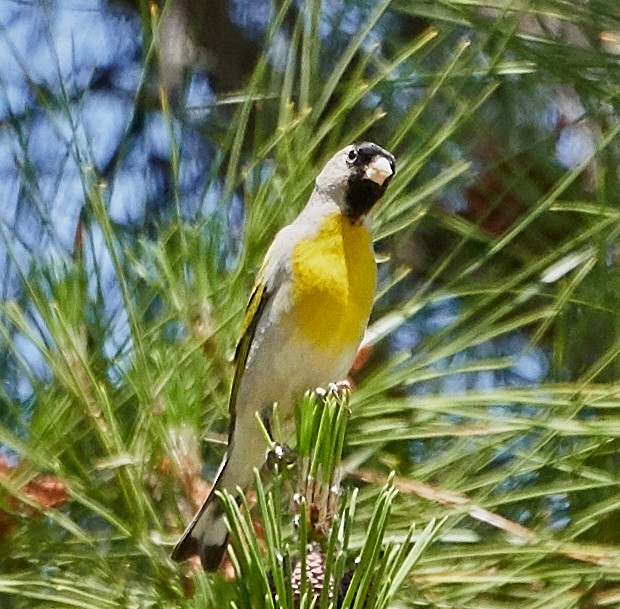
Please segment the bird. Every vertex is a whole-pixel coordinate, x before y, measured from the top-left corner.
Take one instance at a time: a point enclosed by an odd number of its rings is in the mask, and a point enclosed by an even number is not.
[[[308,202],[293,222],[279,231],[268,249],[252,290],[234,360],[234,372],[229,402],[230,422],[227,450],[210,493],[174,547],[171,557],[177,563],[198,554],[204,571],[215,571],[221,563],[228,537],[223,507],[215,491],[236,493],[238,488],[245,489],[252,483],[254,468],[260,468],[266,459],[267,446],[256,419],[256,412],[266,422],[275,402],[280,418],[292,417],[294,399],[306,392],[344,378],[349,371],[367,328],[376,289],[376,266],[371,233],[372,210],[383,195],[396,170],[395,157],[372,141],[350,144],[332,156],[318,175]]]

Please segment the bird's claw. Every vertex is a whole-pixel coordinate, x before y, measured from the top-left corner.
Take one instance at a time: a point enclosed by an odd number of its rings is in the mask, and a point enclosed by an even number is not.
[[[276,443],[273,448],[268,451],[266,461],[267,468],[272,471],[278,469],[284,469],[294,464],[297,458],[297,453],[287,445],[283,445]]]

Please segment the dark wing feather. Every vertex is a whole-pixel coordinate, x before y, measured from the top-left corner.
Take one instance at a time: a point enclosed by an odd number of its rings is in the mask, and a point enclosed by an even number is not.
[[[241,337],[237,345],[234,360],[235,370],[232,385],[229,404],[229,410],[231,418],[230,434],[233,433],[236,415],[236,403],[237,395],[240,383],[245,367],[251,344],[255,334],[257,326],[266,305],[270,297],[270,294],[260,276],[255,285],[247,306],[245,314],[241,333]]]

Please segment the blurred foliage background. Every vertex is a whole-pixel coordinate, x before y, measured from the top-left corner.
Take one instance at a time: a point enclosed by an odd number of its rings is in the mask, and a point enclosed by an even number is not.
[[[448,607],[594,608],[620,605],[620,385],[619,157],[620,9],[615,0],[170,0],[163,2],[116,0],[0,1],[0,570],[0,607],[220,607],[235,599],[234,584],[222,574],[208,577],[169,562],[168,551],[205,491],[225,448],[230,361],[253,276],[274,233],[302,208],[319,169],[337,148],[359,139],[374,140],[397,155],[398,172],[374,222],[381,281],[369,332],[352,374],[355,386],[345,448],[347,484],[361,487],[354,529],[360,541],[388,472],[395,471],[396,496],[386,535],[402,540],[412,523],[442,522],[434,542],[426,546],[402,586],[397,606]]]

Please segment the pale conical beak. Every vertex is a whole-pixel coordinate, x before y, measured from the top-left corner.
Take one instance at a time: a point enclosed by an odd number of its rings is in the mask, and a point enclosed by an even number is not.
[[[367,167],[365,174],[367,178],[381,186],[385,181],[389,177],[393,174],[393,171],[389,161],[384,156],[376,155],[370,162]]]

